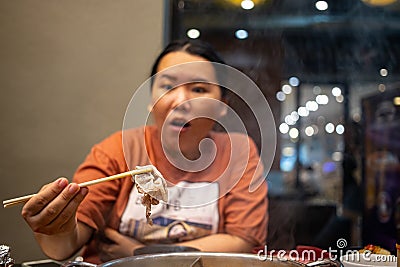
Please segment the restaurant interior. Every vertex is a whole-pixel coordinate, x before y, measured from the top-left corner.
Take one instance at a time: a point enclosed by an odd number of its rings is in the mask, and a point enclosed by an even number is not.
[[[206,40],[215,46],[221,53],[226,62],[249,76],[257,84],[270,105],[276,123],[277,141],[274,161],[266,177],[269,187],[269,212],[268,247],[278,249],[290,249],[299,244],[325,248],[338,248],[340,240],[346,240],[347,247],[360,247],[370,244],[379,245],[395,253],[395,204],[400,201],[399,133],[400,129],[400,3],[396,1],[339,0],[313,1],[285,0],[218,0],[212,1],[190,0],[169,0],[169,18],[166,39],[190,38]],[[233,107],[243,120],[248,133],[260,147],[261,141],[257,123],[250,109],[241,101],[233,101]]]
[[[186,38],[206,40],[215,47],[227,63],[252,79],[268,102],[274,121],[268,122],[276,140],[266,144],[266,158],[273,159],[266,163],[265,178],[268,184],[269,216],[267,244],[270,249],[292,249],[299,245],[330,249],[361,248],[368,244],[378,245],[395,254],[396,230],[396,208],[400,200],[400,0],[112,0],[36,1],[15,0],[0,2],[0,87],[3,93],[0,102],[2,127],[0,133],[0,194],[3,200],[36,192],[44,185],[61,176],[70,178],[95,143],[121,128],[125,111],[133,92],[148,78],[153,59],[170,40]],[[31,231],[21,216],[21,208],[2,209],[0,216],[0,242],[11,246],[16,263],[46,258],[36,243]],[[251,107],[233,95],[231,105],[244,123],[247,131],[261,150],[265,141]],[[138,118],[146,115],[148,99],[143,99],[136,110]]]

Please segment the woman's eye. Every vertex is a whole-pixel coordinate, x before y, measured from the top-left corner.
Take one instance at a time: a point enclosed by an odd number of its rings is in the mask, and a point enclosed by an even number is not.
[[[204,87],[200,87],[196,86],[198,87],[193,87],[192,90],[193,92],[198,93],[202,93],[206,92],[206,89]]]
[[[165,90],[169,90],[173,89],[173,86],[168,84],[164,84],[159,87]]]

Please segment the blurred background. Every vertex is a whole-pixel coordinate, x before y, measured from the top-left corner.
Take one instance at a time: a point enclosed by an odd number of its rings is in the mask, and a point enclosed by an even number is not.
[[[118,0],[114,1],[92,0],[61,1],[47,0],[34,1],[18,0],[14,1],[0,0],[0,87],[1,91],[0,104],[1,127],[0,134],[0,195],[2,200],[36,192],[43,185],[52,181],[61,176],[71,178],[76,169],[86,156],[93,145],[112,133],[121,130],[125,111],[134,92],[150,75],[150,69],[154,59],[162,49],[164,41],[164,1],[130,0]],[[10,245],[12,249],[12,256],[19,262],[45,258],[36,243],[30,230],[20,215],[21,206],[0,210],[0,242]],[[144,114],[138,114],[138,118],[143,118]],[[149,101],[144,100],[143,106]]]
[[[400,99],[400,2],[395,0],[219,0],[211,1],[189,0],[174,0],[169,2],[169,38],[197,38],[206,40],[216,46],[228,63],[242,71],[254,80],[267,99],[274,115],[278,136],[278,142],[273,166],[267,177],[270,203],[269,218],[268,248],[291,249],[298,245],[308,245],[336,249],[338,239],[345,239],[348,247],[360,247],[371,243],[395,252],[395,204],[400,201],[399,131],[400,127],[399,111]],[[241,115],[250,135],[260,144],[257,123],[243,103],[236,101],[234,107]]]
[[[345,238],[348,247],[359,247],[371,243],[395,252],[395,204],[400,201],[400,167],[399,163],[400,137],[400,2],[395,0],[160,0],[153,1],[137,0],[95,0],[55,1],[1,0],[0,5],[0,55],[1,121],[0,196],[5,199],[35,192],[43,185],[61,176],[70,177],[93,145],[108,135],[121,129],[125,110],[134,92],[148,77],[152,61],[168,41],[181,38],[201,39],[211,43],[228,63],[253,79],[268,101],[274,115],[278,140],[273,165],[266,178],[269,184],[270,218],[267,246],[272,249],[293,249],[297,244],[336,248],[337,239]],[[12,247],[14,256],[18,262],[44,258],[20,214],[20,206],[0,211],[0,241]],[[243,120],[249,133],[260,147],[261,141],[257,124],[249,109],[237,98],[231,103]]]

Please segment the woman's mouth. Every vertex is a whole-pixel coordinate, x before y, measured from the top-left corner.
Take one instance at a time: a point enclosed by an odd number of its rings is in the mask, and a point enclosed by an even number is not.
[[[187,121],[182,119],[175,119],[170,122],[171,128],[176,131],[183,132],[188,130],[188,127],[189,129],[191,125],[190,122]]]

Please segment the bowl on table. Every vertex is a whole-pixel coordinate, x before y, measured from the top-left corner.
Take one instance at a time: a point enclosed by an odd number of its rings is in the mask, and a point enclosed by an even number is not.
[[[192,247],[186,246],[165,245],[164,245],[148,245],[150,246],[145,246],[134,250],[134,256],[140,255],[153,254],[167,253],[180,252],[193,252],[200,251],[197,249]]]

